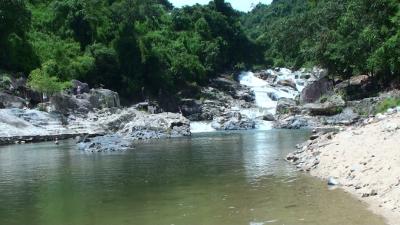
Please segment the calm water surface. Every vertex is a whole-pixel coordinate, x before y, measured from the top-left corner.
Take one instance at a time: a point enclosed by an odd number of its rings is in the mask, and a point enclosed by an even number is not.
[[[382,219],[367,211],[366,206],[339,190],[329,191],[324,182],[294,171],[292,167],[282,160],[287,153],[294,150],[293,146],[306,138],[308,134],[303,131],[275,131],[262,132],[229,133],[215,133],[199,135],[189,138],[153,141],[139,145],[135,150],[122,153],[104,154],[89,154],[78,151],[72,141],[65,142],[58,146],[51,143],[20,145],[0,148],[0,225],[204,225],[338,225],[379,225],[384,224]]]

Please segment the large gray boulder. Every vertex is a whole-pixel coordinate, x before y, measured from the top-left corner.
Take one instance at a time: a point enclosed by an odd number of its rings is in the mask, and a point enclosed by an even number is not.
[[[242,114],[238,112],[231,112],[229,113],[224,115],[220,117],[214,118],[213,122],[212,123],[212,127],[217,130],[245,130],[254,129],[256,125],[255,121]]]
[[[374,85],[369,76],[365,75],[358,75],[360,76],[355,76],[336,85],[335,87],[335,91],[339,93],[344,93],[347,99],[345,100],[358,100],[371,96],[376,90],[376,85]]]
[[[107,108],[120,107],[120,101],[118,93],[107,89],[92,89],[89,94],[90,94],[89,100],[93,108],[104,109],[102,108]]]
[[[124,121],[120,124],[121,129],[118,132],[120,135],[134,139],[150,139],[165,138],[185,136],[190,136],[190,121],[181,115],[174,113],[146,114],[142,112],[136,111],[135,116],[131,117],[124,116],[124,118],[116,118],[120,121]],[[127,113],[132,115],[135,113],[130,113],[131,109],[129,109]]]
[[[278,101],[277,105],[276,112],[278,115],[287,114],[293,114],[298,112],[299,111],[297,106],[297,102],[295,100],[288,98],[280,98]]]
[[[297,90],[297,87],[295,81],[291,79],[287,79],[285,80],[281,80],[276,83],[279,85],[280,85],[293,88],[295,90]]]
[[[341,113],[336,115],[324,118],[325,120],[325,122],[323,123],[330,125],[350,125],[355,123],[359,120],[360,116],[351,109],[353,108],[345,108]]]
[[[50,101],[52,109],[63,114],[78,113],[82,113],[84,114],[95,109],[100,109],[109,108],[120,107],[120,102],[119,98],[118,93],[105,89],[92,89],[89,93],[85,93],[77,95],[72,95],[64,93],[57,94],[51,97]]]
[[[71,82],[72,84],[71,89],[72,93],[76,95],[78,94],[89,93],[90,91],[89,85],[86,83],[84,83],[80,81],[76,80],[72,80]]]
[[[202,106],[202,105],[201,101],[193,99],[182,99],[181,102],[181,107],[180,109],[184,117],[185,116],[187,118],[192,121],[196,121],[201,120]]]
[[[26,105],[26,100],[22,98],[12,95],[6,93],[0,92],[0,105],[2,105],[4,109],[5,108],[19,108],[21,109],[25,107]]]
[[[134,149],[133,141],[128,139],[126,139],[118,135],[104,135],[106,136],[102,136],[90,138],[85,138],[78,142],[78,149],[82,151],[91,152],[112,152],[125,151],[130,149]]]
[[[346,103],[341,96],[337,95],[333,95],[331,96],[330,96],[322,102],[310,103],[304,105],[303,108],[304,110],[308,111],[311,115],[318,116],[318,115],[329,116],[338,114],[342,112],[344,107],[345,107]]]
[[[322,78],[306,86],[303,90],[300,95],[300,103],[303,104],[312,103],[316,101],[322,97],[323,96],[333,91],[333,87],[334,87],[333,81],[328,79],[329,78]]]
[[[56,111],[62,114],[66,115],[72,113],[87,113],[90,111],[94,108],[89,100],[88,99],[89,97],[86,93],[85,97],[81,98],[77,98],[77,96],[65,94],[66,93],[62,93],[55,95],[50,98],[50,106],[51,110]]]

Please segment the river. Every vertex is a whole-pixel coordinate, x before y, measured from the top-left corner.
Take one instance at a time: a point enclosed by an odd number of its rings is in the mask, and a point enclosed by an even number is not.
[[[91,154],[78,151],[73,141],[62,142],[57,146],[52,143],[46,143],[6,146],[0,148],[0,225],[193,225],[266,225],[270,224],[289,225],[375,225],[384,224],[383,220],[369,212],[366,206],[339,189],[329,190],[324,182],[299,172],[283,160],[286,154],[293,150],[295,144],[305,140],[309,135],[307,131],[271,130],[259,131],[196,134],[192,137],[163,140],[156,140],[138,144],[136,149],[124,152]]]

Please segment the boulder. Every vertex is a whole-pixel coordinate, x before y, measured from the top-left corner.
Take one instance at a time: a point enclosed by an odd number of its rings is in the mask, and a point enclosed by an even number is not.
[[[262,119],[265,121],[275,121],[275,116],[271,113],[265,113],[267,114],[263,115]]]
[[[365,116],[371,115],[375,114],[377,110],[377,106],[386,98],[383,97],[374,97],[370,98],[366,98],[359,100],[349,101],[347,102],[347,106],[351,108],[354,112],[360,115]]]
[[[115,92],[107,89],[103,89],[101,88],[99,89],[91,89],[89,94],[90,94],[89,100],[93,108],[101,109],[103,108],[107,108],[120,107],[120,102],[118,93]]]
[[[147,114],[147,113],[136,112],[136,116],[134,118],[122,123],[121,122],[122,127],[117,133],[123,136],[131,138],[136,140],[139,139],[154,139],[166,137],[168,138],[171,137],[190,136],[190,121],[181,115],[173,113]],[[124,119],[117,118],[118,121],[124,121]]]
[[[276,111],[277,114],[289,114],[296,113],[298,110],[297,104],[295,100],[287,98],[280,98],[278,101]]]
[[[322,96],[327,94],[333,91],[333,81],[328,79],[329,78],[322,78],[306,86],[302,91],[300,95],[300,102],[301,104],[312,103],[316,101],[322,97]]]
[[[236,99],[243,100],[247,102],[253,102],[255,101],[255,97],[254,92],[249,89],[244,89],[244,88],[236,91],[233,96]]]
[[[254,77],[255,75],[256,77],[266,81],[271,84],[274,83],[275,83],[276,79],[277,79],[277,75],[272,73],[273,72],[266,70],[268,71],[262,71],[254,73]]]
[[[26,105],[26,100],[22,98],[12,95],[6,93],[0,92],[0,101],[1,105],[5,108],[20,108],[20,109],[25,107]]]
[[[366,75],[358,75],[360,76],[355,76],[350,79],[344,81],[340,83],[335,86],[335,91],[339,93],[344,93],[348,101],[349,100],[357,100],[362,99],[366,97],[370,97],[376,90],[376,85],[373,85],[373,82],[372,82],[370,77]]]
[[[352,108],[345,108],[340,114],[328,117],[325,118],[325,124],[332,125],[350,125],[356,123],[360,117],[359,115],[352,110]]]
[[[78,99],[76,96],[70,95],[64,93],[60,93],[51,97],[50,100],[51,105],[50,106],[53,110],[65,115],[69,114],[73,112],[80,113],[86,113],[94,109],[91,103],[88,99],[90,97],[86,94],[79,97],[82,97]]]
[[[190,120],[192,121],[196,121],[200,120],[200,116],[202,112],[202,106],[201,101],[200,101],[193,99],[182,99],[181,102],[181,111],[183,115],[184,116]]]
[[[201,113],[198,119],[200,121],[204,120],[207,121],[213,120],[215,118],[221,116],[221,115],[224,111],[226,105],[225,105],[223,101],[217,100],[206,100],[202,103],[201,108]]]
[[[218,78],[213,80],[211,85],[219,90],[221,90],[227,92],[228,92],[235,88],[234,87],[238,85],[238,83],[234,81],[227,78],[221,77]]]
[[[157,102],[153,101],[149,102],[141,102],[134,105],[134,108],[141,111],[145,111],[151,114],[153,114],[162,113],[162,109],[160,107]]]
[[[229,113],[224,115],[220,117],[214,118],[214,119],[211,126],[215,129],[218,130],[245,130],[254,129],[256,124],[255,121],[242,114],[238,112],[231,112]]]
[[[321,79],[327,77],[328,75],[329,74],[327,69],[320,68],[316,67],[314,67],[311,72],[313,76],[317,79]]]
[[[295,116],[291,116],[281,119],[277,120],[274,125],[275,128],[282,129],[298,129],[314,127],[319,126],[319,122],[318,122],[317,118],[309,116],[297,115],[293,115]]]
[[[126,139],[118,135],[104,135],[106,136],[102,136],[91,138],[86,138],[78,142],[78,149],[82,151],[91,152],[108,152],[125,151],[134,148],[132,140]]]
[[[332,96],[331,96],[323,102],[317,103],[310,103],[303,105],[303,109],[308,111],[310,114],[315,116],[320,115],[328,116],[335,115],[341,113],[346,104],[342,97],[338,95],[334,95]]]
[[[73,80],[71,81],[72,85],[71,90],[73,94],[78,95],[76,94],[89,93],[90,91],[90,89],[88,84],[86,83],[81,82],[77,80]]]
[[[295,81],[291,79],[287,79],[285,80],[281,80],[276,83],[279,85],[290,87],[294,89],[295,90],[297,90],[297,87]]]

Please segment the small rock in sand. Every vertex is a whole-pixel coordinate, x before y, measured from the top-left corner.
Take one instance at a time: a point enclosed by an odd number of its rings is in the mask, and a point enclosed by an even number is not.
[[[333,177],[329,177],[328,180],[328,185],[333,186],[335,186],[339,184],[339,182],[335,179]]]

